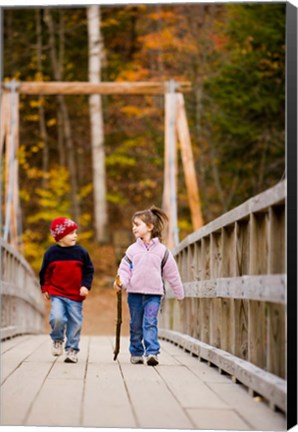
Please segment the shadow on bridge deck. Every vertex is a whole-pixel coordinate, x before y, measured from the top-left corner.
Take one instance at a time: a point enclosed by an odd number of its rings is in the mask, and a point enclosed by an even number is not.
[[[286,417],[272,410],[262,402],[253,399],[242,385],[233,383],[229,376],[219,374],[217,370],[200,361],[169,342],[161,341],[160,365],[153,367],[145,365],[131,365],[129,361],[128,338],[121,338],[121,351],[116,362],[113,361],[113,337],[105,336],[83,336],[81,340],[81,348],[78,364],[63,363],[63,357],[55,358],[50,355],[51,343],[48,335],[30,336],[17,337],[1,343],[1,425],[71,426],[94,427],[151,428],[233,430],[286,430]]]

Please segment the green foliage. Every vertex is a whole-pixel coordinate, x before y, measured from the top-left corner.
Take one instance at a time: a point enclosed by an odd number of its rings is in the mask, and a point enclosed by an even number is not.
[[[232,202],[233,207],[245,199],[270,186],[281,178],[284,168],[284,143],[283,134],[285,126],[285,79],[284,75],[285,65],[285,4],[268,5],[267,4],[227,5],[226,45],[215,75],[205,81],[205,102],[206,110],[205,117],[210,133],[209,137],[213,142],[220,165],[220,173],[222,181],[228,190],[235,178],[238,178],[238,195]]]

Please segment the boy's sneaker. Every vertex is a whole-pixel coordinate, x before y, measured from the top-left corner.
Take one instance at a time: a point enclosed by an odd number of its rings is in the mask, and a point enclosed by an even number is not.
[[[78,362],[77,351],[73,350],[74,349],[69,349],[66,354],[66,358],[65,358],[64,362],[69,363],[76,363]]]
[[[149,357],[148,355],[147,361],[147,365],[151,366],[155,366],[159,364],[159,362],[157,356],[158,355],[150,355]]]
[[[130,361],[133,364],[142,364],[144,363],[143,358],[142,356],[131,356]]]
[[[62,355],[63,351],[63,341],[59,340],[55,340],[57,341],[53,341],[52,351],[52,355],[54,356],[58,356]]]

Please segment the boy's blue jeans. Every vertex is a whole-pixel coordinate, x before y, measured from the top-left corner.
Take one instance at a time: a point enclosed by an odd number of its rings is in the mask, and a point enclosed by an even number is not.
[[[158,320],[157,318],[160,306],[161,299],[161,295],[148,295],[128,293],[128,302],[130,313],[130,345],[129,349],[132,356],[146,356],[159,354],[160,350],[160,345],[158,339]]]
[[[83,302],[79,302],[60,296],[51,296],[51,309],[49,321],[52,329],[50,335],[53,341],[64,341],[65,334],[66,336],[65,350],[74,349],[75,351],[79,351],[79,345],[82,326],[82,312]]]

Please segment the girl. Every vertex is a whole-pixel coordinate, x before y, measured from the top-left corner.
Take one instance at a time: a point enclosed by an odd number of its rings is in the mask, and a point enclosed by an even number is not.
[[[158,355],[160,351],[160,345],[158,341],[158,314],[163,293],[163,279],[168,281],[177,299],[181,301],[184,297],[183,288],[177,265],[173,256],[161,242],[161,236],[165,223],[168,219],[164,211],[152,205],[150,209],[136,212],[132,218],[132,230],[137,242],[129,246],[119,265],[117,278],[114,283],[114,288],[118,290],[122,288],[126,289],[128,293],[128,302],[130,314],[130,342],[131,364],[142,364],[144,354],[147,361],[147,365],[154,366],[158,364]]]

